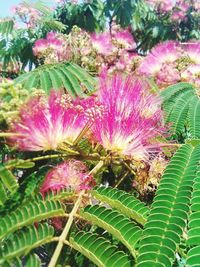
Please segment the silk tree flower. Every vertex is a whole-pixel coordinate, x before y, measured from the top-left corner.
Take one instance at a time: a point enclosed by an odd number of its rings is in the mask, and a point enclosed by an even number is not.
[[[153,144],[155,138],[161,131],[160,121],[162,112],[161,113],[160,104],[155,110],[151,111],[151,105],[158,101],[155,95],[155,102],[153,101],[153,97],[148,97],[149,92],[145,91],[145,84],[135,80],[130,76],[125,79],[120,75],[115,75],[109,79],[105,73],[101,75],[100,84],[99,95],[98,95],[100,103],[104,106],[104,113],[95,120],[92,130],[95,138],[105,149],[114,153],[124,156],[130,156],[137,160],[148,159],[149,154],[157,145]]]
[[[9,131],[18,134],[18,135],[9,139],[8,142],[12,145],[16,146],[17,149],[26,151],[57,150],[64,142],[72,143],[79,135],[89,120],[89,116],[87,114],[87,100],[83,100],[85,107],[81,106],[81,101],[78,102],[73,100],[67,95],[62,93],[62,91],[58,91],[52,90],[49,97],[45,95],[37,95],[31,98],[20,108],[18,117],[11,123]]]
[[[76,160],[69,160],[63,162],[59,164],[48,172],[40,189],[40,193],[44,194],[49,191],[58,191],[64,188],[66,188],[74,191],[77,193],[81,191],[82,190],[87,190],[91,188],[95,183],[93,179],[92,175],[89,174],[87,167],[83,162]]]
[[[131,33],[128,29],[124,30],[119,30],[115,31],[113,35],[112,34],[112,39],[115,44],[120,46],[121,48],[128,49],[132,49],[136,48],[136,44],[133,37]]]
[[[143,59],[138,69],[139,74],[147,75],[148,76],[152,76],[152,77],[158,73],[164,64],[171,64],[173,63],[181,57],[182,53],[178,42],[172,41],[167,41],[162,43],[161,43],[154,47],[150,53]]]
[[[63,61],[65,61],[71,57],[71,52],[62,34],[58,34],[54,32],[49,32],[46,37],[46,39],[40,39],[36,41],[33,47],[33,51],[34,55],[40,59],[41,58],[45,60],[45,63],[53,63]]]
[[[37,56],[41,54],[45,52],[44,51],[48,48],[48,43],[46,39],[40,39],[36,40],[36,41],[33,48],[33,53],[36,57]]]
[[[181,74],[182,80],[188,82],[192,83],[197,87],[199,88],[200,86],[200,64],[193,64],[189,66],[187,66],[189,67],[185,69]]]
[[[199,58],[200,52],[200,41],[194,41],[196,42],[192,42],[185,45],[183,45],[183,49],[185,50],[185,54],[187,54],[185,56],[189,58],[190,62],[191,63],[196,64],[200,64],[200,56]]]
[[[93,47],[97,52],[98,53],[106,56],[107,55],[112,54],[113,50],[113,47],[110,34],[109,32],[106,32],[102,33],[93,33],[91,36],[92,45]]]

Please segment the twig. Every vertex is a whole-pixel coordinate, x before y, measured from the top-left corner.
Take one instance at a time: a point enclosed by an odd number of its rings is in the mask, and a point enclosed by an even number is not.
[[[82,197],[84,196],[85,192],[85,190],[82,190],[80,194],[70,214],[68,220],[62,233],[59,238],[59,240],[56,248],[49,264],[48,267],[52,267],[56,266],[57,261],[59,257],[63,246],[69,233],[71,226],[73,222],[74,217],[76,214],[82,201]],[[102,167],[104,165],[104,161],[100,161],[90,172],[89,174],[94,174],[98,172]]]

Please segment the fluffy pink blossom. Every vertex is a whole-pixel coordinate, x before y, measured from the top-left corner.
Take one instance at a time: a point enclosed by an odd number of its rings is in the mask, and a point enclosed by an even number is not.
[[[115,43],[116,41],[117,43],[118,44],[123,48],[126,49],[132,49],[136,48],[136,44],[132,35],[131,32],[126,29],[127,30],[119,30],[115,31],[112,37]]]
[[[168,41],[161,43],[154,47],[151,52],[147,55],[141,63],[138,69],[139,73],[144,75],[153,76],[157,74],[160,70],[164,64],[170,64],[174,62],[181,57],[182,53],[180,49],[179,43],[174,41]]]
[[[176,5],[173,10],[171,17],[171,19],[175,21],[179,21],[179,22],[186,19],[187,12],[190,7],[191,3],[189,3],[184,0],[178,0],[180,1],[176,1]]]
[[[42,185],[40,191],[43,194],[50,190],[53,191],[57,191],[64,188],[70,189],[78,193],[81,190],[87,190],[91,188],[91,186],[95,184],[92,175],[89,174],[87,167],[83,162],[76,160],[69,160],[61,163],[48,172]]]
[[[195,41],[197,42],[191,42],[185,45],[183,45],[183,48],[185,52],[185,56],[188,57],[191,62],[196,64],[200,64],[200,41]]]
[[[185,81],[193,83],[193,84],[199,88],[200,86],[200,64],[194,64],[192,65],[191,65],[184,70],[181,74],[182,79]]]
[[[93,133],[97,141],[107,150],[123,155],[127,155],[139,160],[148,158],[148,153],[155,147],[152,140],[158,135],[161,129],[160,123],[161,117],[160,101],[158,100],[156,96],[149,96],[149,93],[145,89],[146,85],[140,82],[135,80],[130,76],[125,79],[120,75],[115,75],[111,78],[106,77],[104,72],[100,79],[99,100],[104,107],[104,113],[99,118],[95,119],[93,127]]]
[[[157,84],[162,84],[160,85],[167,84],[165,85],[173,84],[177,83],[181,78],[180,73],[176,67],[176,64],[170,63],[172,64],[164,64],[160,69],[160,70],[155,77],[157,82]]]
[[[38,39],[35,43],[33,48],[33,52],[36,57],[38,54],[44,53],[44,52],[48,47],[48,43],[46,39]]]
[[[91,36],[92,45],[95,50],[100,54],[104,55],[108,55],[112,53],[113,47],[110,34],[109,32],[106,32],[102,33],[93,33]]]
[[[34,151],[47,150],[57,150],[63,142],[68,142],[72,143],[79,135],[85,126],[89,119],[87,111],[87,107],[90,108],[87,104],[87,99],[82,101],[85,107],[81,106],[81,101],[75,100],[77,101],[72,100],[68,95],[62,93],[62,91],[58,91],[52,90],[49,97],[42,95],[35,96],[29,99],[28,102],[23,105],[19,111],[19,115],[17,119],[11,123],[9,131],[20,135],[9,139],[9,144],[16,146],[20,150]]]
[[[55,191],[57,191],[63,188],[67,188],[72,190],[78,193],[81,190],[85,190],[90,189],[92,184],[94,184],[94,181],[92,175],[90,175],[86,166],[82,161],[74,160],[69,160],[63,162],[59,164],[54,168],[48,172],[46,176],[43,184],[40,190],[42,194],[50,190]]]

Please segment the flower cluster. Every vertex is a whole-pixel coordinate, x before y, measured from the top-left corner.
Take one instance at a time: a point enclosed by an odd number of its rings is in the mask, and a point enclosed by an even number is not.
[[[77,193],[82,190],[86,190],[90,189],[93,184],[94,186],[94,181],[92,175],[90,175],[86,166],[83,162],[76,160],[70,160],[63,162],[58,165],[49,171],[46,176],[40,190],[42,194],[43,194],[49,191],[49,190],[53,191],[57,191],[64,188],[75,191]]]
[[[49,33],[46,38],[37,40],[33,48],[34,55],[41,59],[43,59],[45,63],[52,63],[69,60],[75,62],[89,71],[96,73],[100,73],[103,69],[107,69],[111,73],[122,71],[128,72],[135,69],[138,59],[137,54],[129,51],[135,49],[136,45],[132,35],[128,30],[119,30],[118,26],[113,27],[112,35],[110,32],[96,33],[90,34],[74,25],[72,31],[68,35]]]
[[[196,85],[199,85],[199,75],[200,71],[199,67],[200,61],[199,57],[200,49],[200,42],[195,42],[184,44],[179,43],[174,41],[166,41],[166,42],[159,44],[153,48],[151,52],[142,60],[138,68],[138,73],[149,77],[153,77],[155,81],[159,86],[164,87],[168,85],[182,81],[185,81],[193,83]]]
[[[21,85],[17,84],[16,84],[11,80],[6,79],[2,79],[0,83],[0,123],[2,123],[1,127],[6,126],[13,119],[11,118],[15,118],[18,108],[22,105],[24,101],[30,93],[28,90],[23,89]]]
[[[63,61],[65,61],[69,59],[71,55],[70,51],[67,46],[63,36],[62,34],[58,34],[53,32],[49,32],[46,37],[46,39],[40,39],[36,41],[34,45],[33,50],[34,55],[38,57],[40,59],[44,59],[44,62],[48,64],[49,63],[53,63]]]
[[[39,11],[25,3],[20,3],[19,5],[15,6],[12,7],[12,11],[16,17],[18,17],[22,22],[26,24],[27,28],[35,28],[37,25],[38,20],[41,18],[41,13]]]
[[[99,100],[104,107],[104,113],[94,120],[93,130],[94,136],[99,143],[107,150],[120,155],[129,156],[135,160],[148,159],[149,154],[159,147],[155,143],[155,139],[162,131],[161,119],[162,113],[160,107],[160,101],[156,96],[150,95],[147,89],[147,85],[142,82],[135,80],[130,76],[124,78],[119,75],[115,75],[111,78],[106,77],[104,72],[101,77],[100,81]]]
[[[49,97],[43,94],[37,94],[33,97],[32,97],[20,108],[18,117],[10,123],[10,131],[20,135],[9,139],[9,143],[16,146],[20,150],[34,151],[47,150],[56,150],[60,149],[61,145],[66,142],[71,144],[77,138],[89,119],[87,112],[87,108],[90,109],[87,104],[87,100],[83,101],[84,108],[81,104],[80,101],[72,100],[70,96],[61,92],[63,91],[56,91],[52,90]]]
[[[124,156],[129,156],[139,160],[148,158],[148,153],[153,151],[157,146],[154,139],[162,132],[161,118],[162,114],[159,100],[156,96],[149,94],[146,83],[135,80],[130,76],[126,78],[118,74],[109,79],[106,73],[102,73],[100,81],[100,87],[97,97],[93,96],[86,99],[81,99],[73,100],[67,95],[62,93],[62,91],[52,91],[49,97],[40,94],[30,98],[27,103],[20,108],[19,115],[11,124],[9,131],[18,135],[9,139],[9,143],[16,146],[20,150],[38,151],[43,150],[58,150],[62,148],[64,143],[73,144],[85,127],[89,127],[91,132],[88,135],[90,140],[99,143],[108,151]]]
[[[157,13],[162,15],[164,14],[170,17],[171,20],[177,23],[179,23],[182,21],[187,20],[187,16],[191,8],[195,12],[197,12],[199,8],[195,1],[189,0],[147,0],[148,5],[154,9]]]

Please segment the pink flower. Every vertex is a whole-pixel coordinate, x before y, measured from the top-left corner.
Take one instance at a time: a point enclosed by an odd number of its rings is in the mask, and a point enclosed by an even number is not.
[[[100,103],[104,106],[104,111],[101,116],[95,120],[93,127],[93,133],[96,139],[105,149],[118,154],[130,156],[138,160],[147,159],[150,151],[157,146],[152,144],[152,140],[158,135],[161,130],[160,124],[161,114],[160,103],[156,96],[150,96],[148,92],[145,89],[146,85],[133,79],[131,75],[124,79],[121,75],[116,75],[109,79],[104,73],[101,77],[100,81],[99,98]]]
[[[136,44],[130,31],[126,30],[122,30],[114,32],[113,36],[112,37],[114,42],[116,42],[125,49],[129,49],[133,48],[132,49],[136,48]]]
[[[36,56],[41,53],[42,53],[47,49],[48,45],[48,43],[46,39],[38,39],[35,43],[33,49],[33,54]]]
[[[89,119],[86,107],[87,100],[83,100],[85,107],[81,106],[81,102],[74,101],[67,95],[62,93],[62,91],[58,91],[52,90],[49,97],[44,95],[40,95],[30,98],[27,103],[24,104],[19,111],[19,115],[17,119],[11,123],[9,131],[19,134],[20,135],[9,139],[9,144],[16,146],[20,150],[34,151],[47,150],[57,150],[63,142],[68,142],[72,143],[79,135],[85,126]],[[88,104],[88,110],[91,108]]]
[[[158,84],[165,84],[167,85],[174,84],[180,81],[181,78],[180,75],[179,71],[176,68],[176,64],[170,63],[172,64],[166,64],[162,66],[159,72],[158,72],[156,76],[156,80]]]
[[[192,83],[199,88],[200,86],[200,64],[195,64],[191,65],[181,73],[181,76],[183,80],[188,82]]]
[[[147,55],[141,63],[138,69],[139,73],[144,75],[153,76],[158,73],[163,65],[166,64],[174,63],[182,54],[179,43],[174,41],[167,41],[159,44],[152,49],[149,55]]]
[[[111,40],[111,36],[110,36],[109,32],[106,32],[102,33],[94,33],[91,35],[91,39],[93,47],[99,53],[103,55],[108,55],[112,53],[113,48]]]
[[[69,160],[61,163],[48,172],[42,185],[40,191],[43,194],[50,190],[54,191],[58,191],[61,189],[65,188],[70,189],[76,192],[77,193],[81,191],[82,190],[87,190],[91,188],[94,183],[94,181],[92,175],[90,175],[86,166],[83,162],[76,160]]]
[[[189,57],[190,61],[192,61],[192,63],[199,64],[200,64],[200,56],[199,58],[200,52],[200,41],[195,41],[197,42],[192,42],[185,45],[183,45],[183,46],[185,50],[186,57]]]

